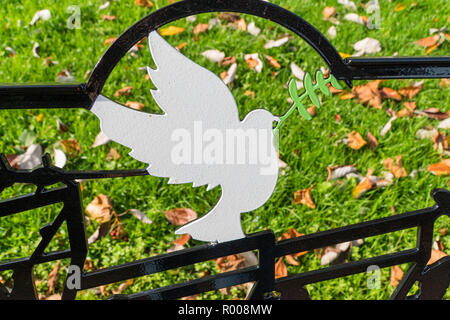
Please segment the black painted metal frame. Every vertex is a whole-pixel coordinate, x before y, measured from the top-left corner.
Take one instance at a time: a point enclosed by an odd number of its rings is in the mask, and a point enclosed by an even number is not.
[[[256,282],[248,299],[275,299],[269,292],[278,291],[281,299],[310,299],[305,285],[363,272],[370,266],[375,265],[381,268],[410,262],[414,263],[392,295],[391,299],[441,299],[450,285],[450,257],[444,257],[428,267],[433,241],[433,226],[437,217],[450,214],[450,192],[439,188],[431,193],[436,203],[433,207],[277,242],[271,230],[248,235],[246,238],[225,243],[204,245],[91,272],[84,272],[81,276],[81,288],[75,289],[65,287],[62,299],[75,299],[77,291],[134,278],[246,251],[259,250],[259,264],[255,266],[174,285],[127,295],[114,295],[110,299],[173,299],[227,287],[252,281]],[[0,85],[0,109],[61,108],[90,108],[102,89],[109,75],[120,60],[130,49],[150,32],[168,23],[191,15],[209,12],[235,12],[255,15],[275,22],[285,27],[309,43],[323,59],[334,76],[352,86],[353,80],[376,79],[443,78],[450,77],[450,57],[414,57],[350,58],[343,60],[329,41],[310,24],[290,11],[261,0],[184,0],[158,10],[138,22],[119,37],[111,46],[97,64],[87,84],[53,85],[38,84],[28,85]],[[88,249],[86,242],[83,213],[77,179],[100,179],[147,175],[146,170],[99,171],[66,171],[52,166],[47,154],[43,159],[43,167],[32,170],[20,170],[11,168],[5,157],[0,157],[0,191],[16,183],[30,183],[37,186],[36,192],[21,197],[0,201],[0,219],[20,212],[58,203],[63,203],[63,208],[54,221],[42,227],[40,231],[42,239],[35,251],[30,257],[0,263],[0,271],[13,270],[14,288],[10,292],[0,284],[0,299],[37,299],[33,276],[33,267],[41,263],[70,258],[71,264],[83,268]],[[417,248],[333,266],[276,279],[274,273],[276,258],[302,251],[311,250],[352,240],[384,234],[411,228],[417,228]],[[64,220],[68,226],[70,249],[58,252],[44,253],[45,249]],[[415,281],[420,282],[420,291],[411,296],[407,296]],[[65,187],[54,189],[45,189],[58,182],[63,183]]]

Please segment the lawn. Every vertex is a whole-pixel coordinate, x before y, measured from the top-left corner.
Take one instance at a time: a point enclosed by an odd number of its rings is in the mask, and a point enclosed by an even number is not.
[[[281,171],[275,192],[267,203],[257,210],[240,215],[244,231],[248,234],[270,228],[278,237],[292,228],[305,235],[330,229],[432,206],[434,202],[430,195],[432,189],[449,187],[448,177],[434,175],[427,170],[428,166],[446,158],[434,148],[432,139],[418,139],[416,134],[419,129],[437,127],[440,121],[426,117],[398,117],[384,137],[380,132],[390,118],[388,110],[401,111],[403,103],[385,98],[381,109],[373,108],[354,99],[344,100],[336,94],[329,98],[322,95],[322,106],[310,122],[296,115],[289,119],[280,133],[280,158],[289,166]],[[111,1],[109,8],[98,10],[103,1],[83,0],[77,1],[80,11],[80,29],[67,28],[67,20],[73,13],[67,9],[74,1],[62,0],[56,5],[50,0],[27,1],[11,0],[0,3],[0,77],[2,82],[55,82],[60,71],[67,70],[78,82],[85,82],[89,73],[107,48],[106,39],[118,36],[130,26],[156,9],[168,5],[167,1],[154,1],[154,8],[139,7],[133,0]],[[238,29],[232,29],[225,21],[194,38],[193,29],[198,23],[207,23],[218,14],[198,15],[195,23],[182,19],[170,25],[186,28],[184,32],[165,38],[174,46],[187,43],[180,51],[189,58],[219,75],[230,68],[210,61],[201,55],[204,50],[216,49],[236,58],[238,66],[236,78],[229,86],[237,102],[241,119],[251,110],[264,108],[280,116],[290,107],[286,84],[292,76],[290,65],[292,61],[313,75],[318,68],[326,66],[317,53],[302,39],[294,37],[284,46],[264,49],[266,41],[278,39],[289,31],[262,19],[241,14],[247,24],[253,21],[262,31],[257,37]],[[114,211],[119,214],[133,208],[143,211],[154,223],[145,224],[130,215],[120,217],[128,239],[114,239],[109,235],[90,245],[88,256],[94,269],[98,269],[165,253],[173,244],[175,227],[165,218],[164,211],[180,207],[193,209],[201,215],[208,212],[220,197],[220,187],[206,193],[206,187],[192,188],[192,184],[168,185],[166,179],[147,177],[82,182],[83,203],[85,207],[99,194],[109,195]],[[330,40],[340,53],[354,54],[353,44],[367,37],[379,40],[383,49],[376,56],[410,56],[425,55],[427,50],[413,42],[429,36],[429,28],[440,28],[449,24],[450,10],[446,0],[403,1],[404,9],[397,2],[381,1],[379,29],[370,29],[363,25],[344,20],[342,16],[353,11],[334,1],[272,0],[302,17],[324,34],[333,25],[337,30],[336,38]],[[99,123],[96,117],[86,110],[54,110],[2,111],[0,119],[0,152],[6,154],[22,154],[31,143],[38,143],[53,155],[53,147],[60,148],[60,140],[76,139],[81,147],[81,153],[69,158],[65,168],[71,170],[129,169],[146,167],[128,155],[129,150],[113,142],[95,148],[91,147],[99,131]],[[59,206],[50,207],[23,213],[0,220],[0,261],[30,255],[40,239],[38,229],[57,215]],[[106,83],[103,94],[111,98],[121,88],[133,86],[132,95],[114,98],[119,102],[136,101],[144,104],[147,112],[161,112],[150,96],[151,84],[142,68],[153,63],[145,40],[140,51],[127,54],[116,67]],[[391,269],[387,268],[381,271],[381,288],[369,289],[366,284],[370,274],[361,274],[308,286],[312,299],[387,299],[395,289],[390,283]],[[386,170],[383,161],[401,154],[408,177],[393,180],[392,184],[384,188],[373,188],[355,200],[351,193],[358,183],[356,178],[327,182],[327,166],[353,164],[364,177],[370,167],[378,177]],[[214,260],[192,266],[135,279],[122,293],[136,292],[180,282],[219,272]],[[415,229],[365,239],[361,246],[353,248],[348,260],[352,261],[415,247]],[[436,108],[443,112],[449,111],[450,88],[441,88],[439,80],[425,80],[421,92],[410,100],[416,102],[417,110]],[[355,151],[341,141],[352,131],[356,131],[366,138],[368,131],[378,139],[378,145],[374,151],[367,146]],[[313,251],[299,258],[299,266],[287,265],[290,274],[322,268],[320,261]],[[47,263],[34,268],[39,293],[44,297],[55,293],[48,291],[47,277],[56,263]],[[317,208],[293,204],[293,192],[313,186],[311,196]],[[442,216],[436,223],[435,237],[439,236],[448,255],[450,246],[450,236],[437,232],[448,227],[450,219]],[[258,52],[265,65],[259,74],[247,66],[244,55]],[[197,298],[209,299],[244,297],[246,292],[234,288],[231,293],[209,292]],[[18,185],[3,191],[1,199],[33,191],[29,185]],[[338,13],[339,26],[323,19],[322,12],[327,5],[335,7]],[[50,246],[51,251],[67,247],[67,231],[62,229]],[[51,10],[51,19],[29,25],[36,11],[44,9]],[[80,292],[77,299],[105,299],[97,288]],[[396,90],[409,85],[409,80],[384,81],[381,86]],[[448,55],[450,42],[446,41],[428,55]],[[55,292],[60,291],[68,261],[62,261]],[[106,157],[112,147],[121,155],[120,159],[107,161]],[[85,229],[88,238],[99,225],[92,220]],[[276,59],[282,68],[273,67],[264,57],[265,53]],[[120,283],[101,288],[108,294],[117,289]],[[367,15],[359,1],[355,1],[358,15]],[[2,272],[1,279],[8,286],[11,272]],[[58,130],[58,122],[64,123],[68,129],[65,133]],[[39,44],[38,57],[33,56],[33,45]],[[103,15],[116,16],[115,21],[104,20]],[[186,248],[201,244],[191,239]],[[16,51],[13,57],[6,47]],[[405,273],[409,266],[401,265]],[[342,121],[334,120],[338,114]]]

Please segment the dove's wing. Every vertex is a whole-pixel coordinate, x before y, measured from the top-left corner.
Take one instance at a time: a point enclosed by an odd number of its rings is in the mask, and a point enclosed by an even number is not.
[[[192,121],[206,119],[209,121],[218,120],[223,124],[229,121],[235,122],[239,120],[237,105],[229,89],[217,75],[193,62],[182,54],[168,43],[155,31],[149,33],[149,45],[152,56],[156,65],[156,69],[148,68],[148,72],[151,79],[157,89],[151,91],[153,97],[158,105],[164,112],[170,116],[175,114],[186,116],[185,121]]]
[[[238,109],[235,101],[227,86],[215,74],[191,61],[170,45],[156,31],[149,34],[150,49],[157,68],[156,70],[148,68],[149,74],[157,90],[152,90],[152,94],[159,107],[166,113],[162,115],[149,114],[128,108],[108,99],[103,96],[99,96],[91,109],[100,119],[102,131],[112,140],[132,149],[130,155],[140,161],[149,164],[148,171],[153,176],[170,178],[169,183],[179,184],[192,182],[194,186],[209,185],[209,189],[221,183],[221,176],[226,173],[220,173],[217,167],[196,162],[193,154],[195,150],[180,149],[191,146],[193,132],[196,125],[200,124],[204,129],[213,128],[223,129],[235,126],[239,121]]]

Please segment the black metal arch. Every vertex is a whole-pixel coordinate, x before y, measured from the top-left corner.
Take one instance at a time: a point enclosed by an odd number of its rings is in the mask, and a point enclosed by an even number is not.
[[[262,17],[285,27],[299,36],[312,46],[323,59],[335,77],[344,80],[351,86],[351,78],[346,65],[338,52],[326,37],[308,22],[294,13],[274,4],[261,0],[184,0],[165,7],[154,12],[139,21],[123,33],[108,49],[97,64],[91,75],[86,88],[91,100],[94,101],[101,91],[108,77],[121,58],[137,43],[151,32],[168,23],[193,15],[211,12],[237,12]]]

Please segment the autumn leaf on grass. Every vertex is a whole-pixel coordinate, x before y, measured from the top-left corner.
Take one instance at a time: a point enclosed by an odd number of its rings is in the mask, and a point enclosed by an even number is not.
[[[140,111],[144,109],[145,105],[142,103],[137,102],[133,101],[127,101],[125,105],[130,108]]]
[[[197,219],[197,214],[194,210],[186,208],[177,208],[175,209],[169,210],[164,213],[168,221],[172,224],[177,226],[181,226],[193,220]]]
[[[101,18],[106,21],[112,21],[117,19],[117,16],[109,15],[102,15]]]
[[[412,99],[414,97],[422,90],[423,86],[424,85],[420,84],[418,85],[413,85],[400,88],[398,91],[401,95],[408,99]]]
[[[381,80],[375,80],[377,81],[372,81],[364,85],[355,86],[352,90],[352,93],[358,98],[361,103],[366,104],[366,103],[375,108],[380,109],[382,108],[382,102],[381,95],[378,89]]]
[[[444,120],[448,118],[450,112],[441,112],[439,109],[435,108],[429,108],[422,111],[418,110],[415,111],[415,113],[434,119],[440,120]]]
[[[132,94],[133,87],[131,86],[127,86],[115,92],[114,95],[115,97],[124,96],[128,96]]]
[[[115,37],[111,37],[104,40],[104,45],[110,45],[115,42],[117,38]]]
[[[283,233],[278,239],[278,241],[280,241],[294,238],[302,236],[304,236],[304,234],[302,234],[297,231],[293,228],[290,228],[287,232]],[[307,251],[302,251],[304,252],[299,252],[294,254],[288,255],[285,256],[285,257],[289,264],[297,266],[299,265],[299,263],[295,258],[299,257],[309,252]]]
[[[152,8],[155,5],[151,2],[153,1],[147,0],[135,0],[135,4],[142,7]]]
[[[386,168],[387,169],[397,178],[407,177],[407,175],[408,175],[406,171],[402,166],[402,156],[398,154],[395,158],[395,164],[393,159],[391,158],[387,158],[383,163]]]
[[[397,287],[400,281],[402,280],[404,273],[400,267],[398,266],[392,266],[391,268],[391,272],[390,285],[394,287]]]
[[[335,15],[336,15],[336,11],[335,7],[325,7],[323,10],[322,15],[323,13],[323,18],[326,20]]]
[[[384,87],[379,91],[382,98],[387,99],[392,99],[394,100],[401,101],[402,99],[401,95],[395,90],[390,88]]]
[[[432,36],[426,37],[416,41],[415,44],[419,45],[419,46],[427,48],[431,47],[437,44],[440,38],[440,36],[438,35],[434,35]]]
[[[185,29],[181,27],[172,26],[168,26],[170,27],[160,29],[159,32],[161,36],[171,36],[179,34],[183,32],[184,32]]]
[[[103,194],[100,194],[94,198],[94,200],[89,203],[86,207],[85,211],[89,218],[100,223],[104,223],[111,220],[112,212],[112,205],[110,197]]]
[[[244,56],[247,66],[251,69],[253,69],[259,73],[261,73],[263,66],[263,64],[259,57],[258,53],[253,53],[255,54],[247,54]]]
[[[447,255],[446,253],[440,250],[432,249],[430,260],[428,261],[427,265],[430,265],[436,262],[442,258],[446,257]]]
[[[446,159],[442,161],[441,162],[430,165],[427,168],[428,171],[436,175],[446,175],[450,174],[450,159]]]
[[[115,148],[111,148],[108,153],[106,157],[106,161],[110,161],[112,160],[116,161],[121,158],[121,156]]]
[[[58,273],[61,261],[59,259],[50,273],[49,276],[47,283],[48,285],[47,295],[53,293],[56,283],[58,279]]]
[[[194,35],[197,35],[201,33],[206,32],[209,28],[209,24],[198,24],[194,27],[193,31]]]
[[[351,148],[355,150],[359,150],[360,149],[365,145],[367,144],[367,143],[358,132],[354,131],[353,131],[348,134],[348,141],[347,145]]]
[[[184,246],[191,238],[192,237],[188,234],[184,234],[182,235],[174,241],[172,242],[176,245]]]
[[[353,198],[358,199],[362,194],[371,189],[373,185],[370,179],[371,174],[372,176],[373,170],[369,168],[367,174],[367,176],[353,189],[352,194]]]
[[[65,153],[69,155],[71,157],[75,157],[81,154],[82,151],[79,143],[76,139],[72,139],[70,140],[64,140],[60,141],[61,145],[63,148]]]
[[[433,138],[434,148],[435,150],[436,148],[439,154],[443,154],[445,150],[449,149],[448,148],[448,144],[447,137],[445,134],[446,133],[441,133],[440,131],[436,130],[436,132]]]
[[[367,134],[367,139],[368,145],[371,150],[375,150],[378,145],[378,140],[374,137],[370,131]]]
[[[313,209],[317,208],[313,201],[311,195],[311,191],[314,186],[315,185],[311,185],[309,188],[296,191],[294,194],[294,199],[293,201],[295,205],[302,204],[303,204]]]
[[[126,281],[122,283],[121,283],[117,289],[113,290],[112,291],[113,294],[120,294],[126,289],[133,284],[134,280],[135,279],[130,279]]]
[[[280,257],[276,263],[275,266],[275,278],[278,278],[285,277],[288,275],[287,268],[284,262],[284,258],[282,257]]]
[[[412,117],[416,108],[416,102],[404,102],[403,104],[405,107],[401,110],[397,112],[395,112],[395,116],[398,117]]]
[[[277,60],[271,56],[267,55],[265,55],[265,58],[269,61],[270,65],[274,66],[276,68],[280,69],[281,67],[281,66]]]

